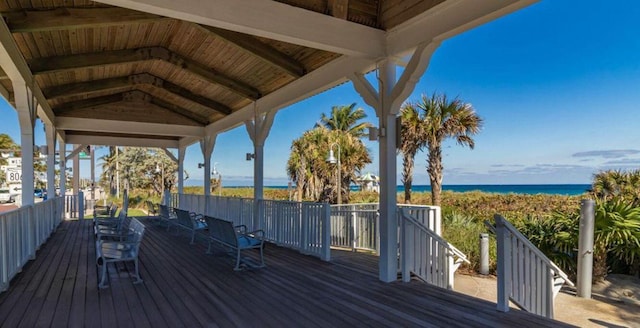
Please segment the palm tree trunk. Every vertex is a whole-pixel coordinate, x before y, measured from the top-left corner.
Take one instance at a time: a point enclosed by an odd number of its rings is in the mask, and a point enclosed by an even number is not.
[[[428,172],[430,176],[431,191],[432,201],[432,205],[436,206],[440,206],[441,202],[442,178],[443,180],[442,170],[443,172],[442,157],[442,150],[440,145],[437,145],[430,147],[428,161]]]
[[[414,159],[415,153],[411,154],[403,154],[403,163],[402,182],[404,186],[405,203],[410,205],[411,201],[412,178],[414,166]]]

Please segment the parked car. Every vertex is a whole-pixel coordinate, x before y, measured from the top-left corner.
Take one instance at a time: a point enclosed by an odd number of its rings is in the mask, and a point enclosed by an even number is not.
[[[11,202],[12,198],[9,189],[0,189],[0,203],[6,203]]]
[[[43,196],[45,192],[43,189],[34,189],[34,196],[39,198],[43,198]]]

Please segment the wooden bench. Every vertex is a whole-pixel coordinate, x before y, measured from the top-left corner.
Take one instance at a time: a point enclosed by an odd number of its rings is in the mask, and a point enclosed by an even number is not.
[[[96,240],[96,254],[97,258],[96,263],[99,268],[101,267],[101,274],[99,274],[99,288],[104,288],[108,287],[106,281],[108,272],[107,267],[108,263],[123,262],[133,262],[135,270],[134,275],[134,284],[143,282],[139,274],[139,267],[138,260],[139,248],[143,238],[145,229],[144,225],[136,219],[132,219],[129,226],[129,233],[127,238],[120,241],[104,240],[100,239]]]
[[[236,258],[236,262],[234,270],[241,270],[241,264],[255,268],[261,268],[265,266],[264,261],[264,232],[259,230],[248,232],[246,226],[234,226],[232,222],[216,218],[206,216],[204,217],[209,229],[209,243],[207,253],[211,253],[211,244],[215,242],[230,250],[230,254]],[[241,257],[241,251],[251,249],[259,249],[260,253],[260,263],[256,264]]]
[[[206,229],[208,224],[203,220],[201,215],[196,215],[195,213],[180,209],[175,209],[177,220],[175,227],[187,230],[191,232],[191,244],[193,244],[195,240],[195,236],[196,232]]]

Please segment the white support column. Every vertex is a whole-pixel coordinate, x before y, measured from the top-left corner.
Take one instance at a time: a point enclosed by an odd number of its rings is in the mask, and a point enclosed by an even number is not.
[[[377,91],[364,77],[362,73],[355,73],[350,76],[356,90],[362,97],[367,104],[374,108],[379,119],[379,153],[380,187],[379,234],[380,238],[379,263],[379,279],[385,282],[397,281],[398,259],[398,222],[396,194],[397,183],[396,152],[396,119],[402,103],[413,90],[416,84],[426,69],[432,54],[438,46],[440,42],[433,42],[419,45],[416,49],[400,78],[396,82],[396,66],[390,58],[380,63],[379,69],[378,87]]]
[[[45,128],[47,151],[47,197],[51,198],[55,197],[55,159],[56,137],[56,128],[51,124],[45,124]]]
[[[264,156],[264,144],[272,126],[276,112],[274,109],[265,113],[254,116],[254,121],[245,121],[245,126],[254,146],[254,151],[253,155],[254,163],[254,197],[255,203],[253,229],[260,229],[260,222],[262,222],[262,213],[260,210],[260,202],[258,202],[264,198]]]
[[[66,181],[67,177],[66,170],[66,142],[63,140],[59,140],[59,167],[60,173],[59,182],[60,196],[65,198],[66,190]]]
[[[182,146],[178,148],[178,183],[177,190],[178,194],[183,194],[184,182],[184,162],[186,151],[186,147]]]
[[[14,81],[13,84],[16,107],[21,133],[21,143],[22,165],[21,171],[22,181],[22,195],[21,199],[22,205],[32,205],[34,202],[34,158],[33,154],[34,150],[34,128],[36,116],[36,104],[31,90],[23,83]]]
[[[263,192],[264,160],[263,156],[264,144],[272,126],[275,117],[276,111],[270,111],[256,116],[253,121],[246,121],[245,126],[254,146],[254,151],[253,155],[254,161],[254,199],[263,199]]]
[[[91,200],[95,200],[95,188],[94,190],[95,184],[95,156],[94,158],[95,152],[95,148],[92,144],[90,147],[90,152],[89,157],[90,155],[91,169],[90,175],[91,181],[91,194],[90,198]]]
[[[209,135],[204,137],[204,138],[200,140],[200,144],[203,155],[204,161],[204,195],[208,196],[211,192],[211,156],[215,145],[217,134]]]
[[[79,155],[77,152],[73,157],[73,194],[76,195],[79,193],[80,189],[80,174]]]

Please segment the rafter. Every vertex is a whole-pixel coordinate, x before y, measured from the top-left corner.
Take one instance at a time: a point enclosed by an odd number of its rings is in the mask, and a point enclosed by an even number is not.
[[[362,25],[345,20],[314,12],[274,1],[254,0],[208,0],[204,7],[201,0],[185,0],[177,1],[155,0],[96,0],[99,2],[130,9],[143,11],[205,25],[239,32],[346,55],[375,59],[385,57],[384,44],[384,31]]]
[[[57,30],[63,30],[75,28],[101,27],[105,26],[151,22],[166,20],[171,19],[165,17],[118,7],[108,8],[58,8],[46,10],[27,10],[7,12],[2,13],[12,33],[52,31]]]
[[[185,58],[162,47],[151,47],[147,48],[131,49],[64,56],[49,57],[33,59],[29,61],[29,65],[35,75],[56,73],[65,71],[89,68],[151,60],[162,60],[196,75],[210,83],[217,84],[229,90],[246,98],[254,100],[261,97],[261,93],[255,88],[245,83],[223,75],[210,68],[192,60]]]
[[[206,118],[174,104],[169,103],[144,92],[135,90],[137,91],[126,92],[105,96],[96,97],[83,100],[64,103],[54,109],[55,113],[59,115],[76,110],[84,109],[121,101],[139,101],[153,104],[159,107],[163,108],[183,117],[200,125],[206,125],[210,121]]]
[[[233,111],[229,107],[216,101],[194,93],[189,90],[150,74],[144,73],[129,76],[105,79],[92,81],[55,86],[42,90],[49,100],[56,98],[74,96],[112,90],[116,90],[139,85],[147,85],[157,89],[161,89],[165,92],[170,93],[211,109],[224,115],[228,115]]]
[[[84,118],[68,117],[57,117],[55,122],[57,128],[61,130],[88,131],[95,133],[128,134],[152,135],[178,137],[190,137],[201,138],[204,134],[204,128],[199,126],[172,124],[138,122]]]
[[[235,45],[248,52],[285,71],[290,75],[298,78],[306,74],[306,70],[304,66],[296,60],[264,43],[252,36],[227,30],[217,28],[209,26],[200,25],[201,28]]]

